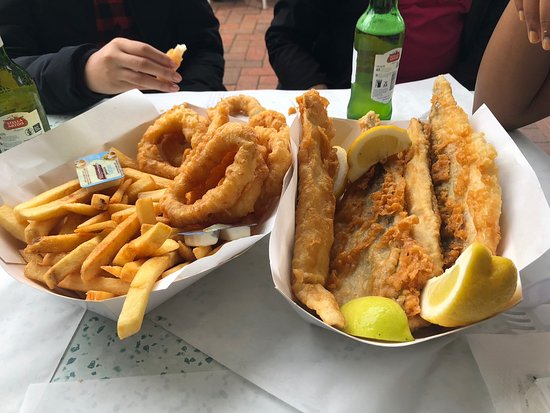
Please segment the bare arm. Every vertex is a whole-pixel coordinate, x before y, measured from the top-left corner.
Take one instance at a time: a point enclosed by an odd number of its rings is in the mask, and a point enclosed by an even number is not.
[[[550,52],[543,50],[540,44],[531,44],[528,39],[525,23],[521,22],[512,0],[505,10],[493,34],[483,57],[477,79],[474,102],[474,111],[485,103],[506,129],[514,129],[534,122],[550,115]]]

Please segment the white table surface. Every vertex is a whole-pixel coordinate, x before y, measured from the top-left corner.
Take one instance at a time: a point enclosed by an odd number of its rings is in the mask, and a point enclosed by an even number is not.
[[[28,373],[17,374],[19,390],[10,396],[11,407],[24,403],[22,411],[65,411],[60,407],[77,406],[79,411],[104,411],[108,403],[88,403],[112,388],[113,401],[123,412],[130,401],[119,395],[125,388],[141,400],[141,408],[151,411],[160,406],[153,393],[173,402],[165,405],[178,411],[354,411],[361,405],[366,412],[391,411],[493,411],[492,403],[476,363],[470,352],[464,333],[417,347],[383,350],[359,344],[304,323],[273,288],[269,270],[267,237],[245,254],[208,275],[147,315],[140,333],[122,342],[116,337],[116,323],[90,312],[85,313],[78,327],[68,327],[73,334],[58,365],[50,362],[52,384],[45,386],[49,380],[47,374],[38,379],[33,375],[31,366],[26,366]],[[394,119],[406,119],[424,114],[429,108],[430,93],[408,85],[398,85],[394,97]],[[515,141],[537,174],[548,200],[550,192],[550,159],[524,136],[512,134]],[[247,91],[242,93],[271,99],[265,106],[285,113],[301,92],[265,91]],[[550,253],[546,254],[521,273],[524,287],[550,276]],[[344,118],[349,91],[327,91],[323,93],[330,101],[329,114]],[[180,92],[176,98],[201,106],[210,106],[227,93],[198,93]],[[35,347],[43,340],[43,328],[19,338],[18,350],[10,350],[22,359],[26,348]],[[457,100],[466,111],[471,107],[472,95],[453,84]],[[148,95],[159,109],[166,109],[174,100],[174,95]],[[492,332],[503,328],[499,317],[479,326],[479,331]],[[400,374],[378,378],[372,372],[385,366]],[[15,377],[15,370],[3,369],[0,378],[0,385]],[[337,393],[328,386],[331,382],[340,384],[347,383],[346,389]],[[267,342],[264,338],[275,331],[280,335],[280,342]],[[11,308],[12,313],[26,312],[26,306],[24,302]],[[183,387],[203,390],[184,392],[180,397],[173,394]],[[245,324],[250,334],[231,334],[239,328]],[[59,321],[52,319],[50,329],[56,332]],[[0,359],[10,356],[1,345]],[[0,303],[9,291],[0,288]],[[155,392],[155,388],[170,389],[168,393]],[[305,380],[310,387],[302,393]],[[0,404],[6,396],[0,390]],[[162,375],[169,376],[167,380],[158,379]],[[95,379],[107,379],[99,384]]]

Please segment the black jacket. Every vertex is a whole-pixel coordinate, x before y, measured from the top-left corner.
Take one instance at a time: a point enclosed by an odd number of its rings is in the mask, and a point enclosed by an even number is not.
[[[84,83],[84,66],[89,56],[98,49],[93,0],[0,0],[0,33],[9,56],[29,72],[37,84],[45,108],[48,113],[65,113],[85,109],[107,96],[91,92]],[[224,64],[222,40],[219,31],[219,24],[207,0],[128,0],[136,30],[135,39],[149,44],[160,50],[165,51],[180,43],[185,43],[188,49],[179,70],[183,79],[179,86],[181,90],[199,91],[216,90],[225,90],[223,84]]]
[[[329,88],[342,89],[350,87],[354,30],[357,21],[368,5],[369,0],[279,0],[274,7],[274,17],[265,37],[270,62],[279,80],[279,87],[283,89],[306,89],[317,84],[327,84]],[[462,34],[459,58],[455,66],[450,72],[456,79],[466,87],[473,90],[478,69],[486,45],[499,18],[509,0],[473,0],[470,12],[467,16]]]

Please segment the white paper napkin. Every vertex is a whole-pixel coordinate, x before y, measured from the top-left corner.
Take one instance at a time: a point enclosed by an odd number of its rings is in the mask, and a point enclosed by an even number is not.
[[[488,389],[497,413],[540,413],[550,411],[550,390],[548,386],[550,378],[550,332],[541,333],[536,332],[517,335],[495,334],[477,334],[467,336],[472,351]]]
[[[62,302],[47,294],[44,294],[16,281],[0,270],[0,401],[0,410],[4,412],[17,412],[23,399],[26,388],[30,383],[49,382],[84,313],[84,309]]]
[[[20,413],[83,413],[124,412],[141,413],[160,412],[166,413],[173,412],[206,412],[210,413],[223,412],[242,412],[245,405],[246,411],[272,413],[294,412],[295,410],[231,372],[227,371],[215,371],[211,372],[199,372],[177,375],[142,376],[137,377],[35,385],[29,386]]]

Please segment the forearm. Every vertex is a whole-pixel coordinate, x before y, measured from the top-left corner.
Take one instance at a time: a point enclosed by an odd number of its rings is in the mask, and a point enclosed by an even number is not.
[[[524,24],[518,20],[514,5],[510,2],[493,34],[483,57],[477,79],[474,103],[474,110],[485,103],[506,129],[514,129],[531,123],[550,115],[550,52],[545,51],[537,44],[529,43]]]

